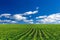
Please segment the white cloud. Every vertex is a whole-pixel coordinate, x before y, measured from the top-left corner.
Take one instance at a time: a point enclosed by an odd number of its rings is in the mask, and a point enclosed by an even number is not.
[[[29,11],[21,14],[17,14],[13,15],[13,18],[20,21],[22,20],[26,20],[28,18],[24,16],[34,14],[38,13],[38,10],[34,10],[36,11]]]
[[[8,19],[10,20],[7,19],[3,20],[0,19],[0,23],[17,23],[22,20],[23,22],[27,23],[34,24],[35,20],[34,22],[34,19],[32,19],[28,20],[27,17],[23,16],[25,15],[19,14],[13,14],[15,15],[9,14],[1,14],[0,17],[5,16],[3,17],[9,18],[13,17],[11,18],[15,20]],[[47,24],[52,23],[53,24],[60,23],[60,13],[55,13],[57,14],[52,14],[47,16],[45,15],[36,17],[37,21],[36,19],[36,24],[41,24],[39,23]],[[12,15],[12,16],[11,17],[11,15]]]
[[[12,23],[19,23],[16,21],[11,21],[10,23],[14,24]]]
[[[38,10],[34,11],[29,11],[24,13],[23,15],[27,15],[34,14],[38,13]]]
[[[17,21],[7,20],[0,20],[0,23],[6,24],[9,23],[19,23]]]
[[[0,17],[3,17],[10,18],[11,14],[5,13],[6,14],[1,14]]]
[[[9,14],[1,14],[0,17],[5,16],[3,17],[9,18],[13,17],[11,18],[15,20],[8,19],[10,20],[7,19],[3,20],[0,19],[0,23],[17,23],[22,20],[23,22],[27,23],[34,24],[35,20],[34,22],[34,19],[32,19],[28,20],[27,17],[23,16],[25,15],[19,14],[13,14],[15,15]],[[36,24],[41,24],[39,23],[47,24],[52,23],[53,24],[60,23],[60,13],[55,13],[57,14],[52,14],[47,16],[45,15],[36,17],[37,21],[36,19]],[[12,16],[11,17],[11,15],[12,15]],[[40,19],[41,18],[43,19]]]
[[[15,14],[14,16],[13,14],[14,19],[21,21],[19,20],[25,20],[27,18],[19,14]]]
[[[39,6],[38,8],[37,6],[35,11],[29,11],[22,14],[24,15],[29,15],[38,13]]]
[[[39,22],[42,23],[52,23],[53,24],[60,23],[60,13],[55,13],[57,14],[52,14],[46,17],[43,17],[43,19],[36,20],[38,21],[39,24]]]
[[[24,21],[24,22],[32,24],[35,23],[33,21],[35,20],[31,19],[29,20],[27,19],[22,21]]]
[[[45,16],[39,16],[35,18],[37,19],[42,18],[46,18],[48,16],[43,15]]]
[[[27,18],[28,15],[30,19],[32,16],[31,15],[38,13],[39,6],[38,8],[37,6],[36,10],[32,11],[28,11],[23,13],[17,14],[13,14],[13,15],[8,13],[0,14],[0,23],[4,23],[2,24],[7,23],[17,23],[21,21],[32,24],[35,23],[33,21],[35,20],[32,19],[28,20],[28,16]],[[4,19],[3,20],[3,18],[4,18]]]

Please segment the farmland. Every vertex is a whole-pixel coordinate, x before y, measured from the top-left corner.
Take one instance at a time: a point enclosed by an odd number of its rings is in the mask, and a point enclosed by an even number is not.
[[[58,24],[0,24],[0,40],[60,40],[60,25]]]

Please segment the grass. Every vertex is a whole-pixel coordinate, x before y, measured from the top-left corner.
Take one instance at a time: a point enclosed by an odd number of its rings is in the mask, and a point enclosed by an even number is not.
[[[60,40],[60,25],[58,24],[0,24],[0,40]]]

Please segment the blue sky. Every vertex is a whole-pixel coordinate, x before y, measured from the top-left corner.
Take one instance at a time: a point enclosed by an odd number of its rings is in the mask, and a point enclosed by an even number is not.
[[[33,24],[36,23],[34,24],[47,23],[60,23],[60,0],[0,0],[0,23],[18,23],[22,24],[29,23]]]

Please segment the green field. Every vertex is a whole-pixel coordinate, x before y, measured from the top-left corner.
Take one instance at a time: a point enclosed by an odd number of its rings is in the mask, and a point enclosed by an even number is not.
[[[60,40],[60,25],[58,24],[0,24],[0,40]]]

